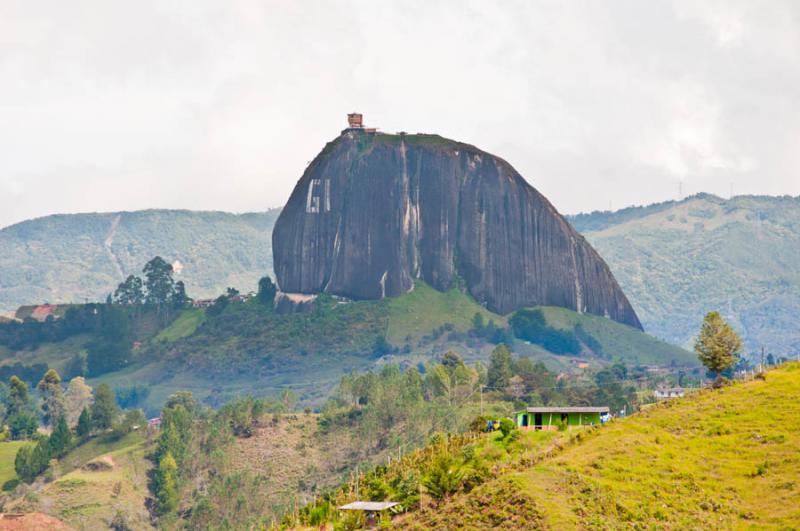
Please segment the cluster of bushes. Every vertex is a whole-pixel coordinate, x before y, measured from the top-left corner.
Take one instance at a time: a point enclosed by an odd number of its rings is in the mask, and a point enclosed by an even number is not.
[[[603,351],[601,343],[594,337],[579,323],[572,329],[560,329],[549,326],[541,309],[522,309],[514,313],[509,321],[513,336],[543,347],[552,353],[566,355],[574,355],[580,353],[583,344],[598,357],[609,358]]]
[[[74,335],[96,331],[97,326],[96,311],[102,305],[92,304],[72,306],[67,309],[63,317],[56,319],[50,317],[42,323],[32,319],[27,319],[23,322],[12,321],[0,323],[0,345],[4,345],[13,350],[34,349],[43,343],[62,341]]]
[[[568,378],[559,379],[557,374],[550,370],[541,362],[534,363],[529,357],[513,356],[507,345],[499,345],[492,352],[487,373],[487,391],[501,398],[514,401],[516,405],[559,405],[568,406],[583,405],[587,406],[606,405],[615,410],[626,408],[629,412],[638,407],[638,399],[634,387],[628,379],[628,371],[624,363],[618,362],[611,367],[587,374],[589,380],[578,381]]]
[[[35,445],[21,447],[18,451],[15,458],[15,470],[19,478],[26,483],[32,482],[36,477],[47,469],[50,459],[63,457],[73,446],[73,433],[67,426],[65,418],[61,416],[50,437],[43,435],[39,437]]]
[[[402,440],[416,439],[427,436],[435,428],[447,430],[457,430],[465,426],[467,410],[460,406],[475,396],[480,382],[485,380],[485,372],[481,366],[469,367],[455,352],[446,352],[440,362],[422,366],[422,371],[414,366],[403,371],[395,364],[386,364],[378,372],[352,373],[344,376],[333,397],[323,406],[319,422],[321,429],[326,430],[347,427],[349,432],[359,438],[359,444],[364,448],[387,446],[391,438],[388,434],[395,433]]]
[[[475,313],[472,320],[472,326],[469,332],[470,335],[496,345],[503,343],[510,344],[512,340],[511,335],[507,329],[503,327],[498,327],[492,318],[485,324],[483,317],[480,313]]]
[[[522,339],[541,346],[551,352],[558,354],[578,354],[581,349],[581,344],[573,331],[562,330],[550,327],[547,323],[541,309],[523,309],[514,313],[509,322],[515,337]]]
[[[394,351],[394,347],[385,342],[386,321],[389,307],[386,301],[361,301],[357,304],[340,304],[329,296],[318,296],[313,312],[282,314],[271,311],[271,304],[260,303],[261,299],[245,304],[231,304],[223,311],[206,319],[191,336],[179,340],[179,351],[186,354],[182,361],[209,375],[224,377],[234,371],[278,371],[284,368],[280,364],[301,356],[323,354],[328,355],[345,354],[380,355]],[[229,361],[233,356],[238,360],[234,367]]]

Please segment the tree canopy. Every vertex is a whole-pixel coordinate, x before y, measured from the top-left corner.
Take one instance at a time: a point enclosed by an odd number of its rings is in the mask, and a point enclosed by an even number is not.
[[[43,421],[46,426],[54,426],[57,421],[65,416],[66,409],[64,395],[61,385],[61,379],[57,372],[53,369],[49,369],[38,383],[37,388],[42,397],[42,403]]]
[[[724,321],[719,312],[713,311],[706,314],[699,334],[694,345],[694,349],[704,366],[716,374],[716,379],[719,383],[721,373],[737,363],[742,346],[742,340],[729,324]]]

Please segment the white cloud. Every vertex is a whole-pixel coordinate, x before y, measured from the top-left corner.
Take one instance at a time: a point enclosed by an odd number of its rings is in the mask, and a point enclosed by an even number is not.
[[[54,212],[154,207],[210,208],[243,211],[282,205],[307,163],[344,125],[344,113],[360,109],[369,124],[396,130],[436,132],[474,144],[504,157],[565,212],[662,200],[676,196],[678,179],[686,182],[685,191],[727,194],[732,181],[740,193],[799,193],[800,112],[795,99],[800,90],[800,5],[790,1],[751,2],[627,1],[581,4],[550,2],[384,2],[350,1],[300,3],[241,0],[230,2],[109,2],[102,0],[31,2],[0,2],[0,225]]]

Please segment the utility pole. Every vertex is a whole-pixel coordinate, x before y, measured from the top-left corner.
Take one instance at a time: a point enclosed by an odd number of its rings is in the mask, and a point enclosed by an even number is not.
[[[760,372],[763,372],[764,370],[765,356],[765,350],[763,345],[761,348],[761,357],[760,368]]]
[[[484,413],[483,402],[483,390],[484,386],[483,384],[479,384],[480,398],[480,414],[482,417]]]

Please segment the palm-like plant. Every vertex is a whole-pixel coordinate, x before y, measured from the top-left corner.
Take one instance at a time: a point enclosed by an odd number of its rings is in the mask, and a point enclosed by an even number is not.
[[[422,483],[430,496],[437,500],[445,501],[455,493],[459,491],[462,486],[467,471],[467,467],[457,459],[450,455],[443,455],[436,459],[428,472],[422,479]]]

